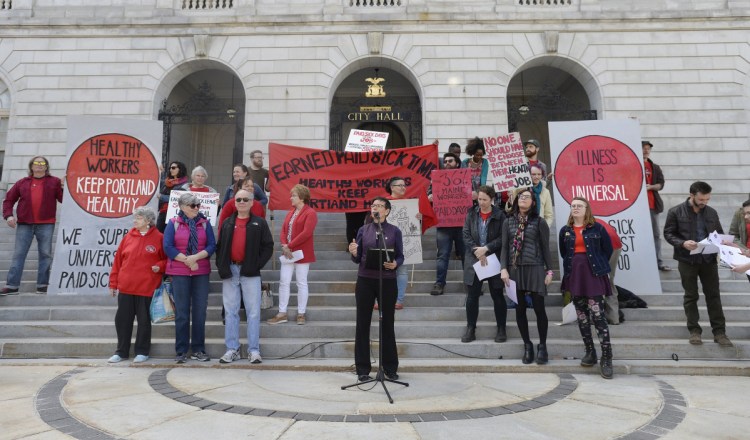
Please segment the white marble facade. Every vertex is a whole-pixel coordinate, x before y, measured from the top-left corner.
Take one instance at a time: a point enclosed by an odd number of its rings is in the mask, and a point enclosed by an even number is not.
[[[667,1],[631,2],[580,0],[536,3],[525,0],[381,0],[386,6],[354,5],[372,0],[213,0],[213,9],[196,0],[97,1],[95,8],[74,0],[12,1],[0,0],[0,118],[6,118],[7,131],[2,182],[3,189],[24,175],[30,155],[48,155],[60,176],[66,141],[65,121],[69,114],[155,119],[161,102],[186,75],[205,69],[221,69],[237,75],[246,94],[244,152],[265,148],[269,141],[322,148],[328,142],[330,101],[338,85],[351,73],[369,66],[382,66],[399,72],[412,83],[422,102],[424,140],[440,139],[442,149],[452,142],[507,129],[506,96],[510,79],[529,66],[553,66],[570,74],[582,84],[599,119],[638,118],[643,136],[654,143],[653,159],[662,166],[668,181],[664,193],[668,207],[682,200],[691,181],[703,179],[714,185],[714,204],[728,211],[745,200],[749,191],[750,148],[748,143],[750,34],[748,27],[750,1],[692,1],[676,3]],[[183,5],[200,3],[198,9],[183,9]]]

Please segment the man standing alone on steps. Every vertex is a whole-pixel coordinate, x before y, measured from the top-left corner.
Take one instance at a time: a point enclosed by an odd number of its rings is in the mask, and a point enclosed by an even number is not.
[[[650,159],[650,152],[653,146],[650,141],[644,140],[642,143],[642,151],[644,163],[645,179],[649,208],[652,226],[658,269],[662,271],[668,271],[672,269],[663,262],[661,250],[661,236],[658,221],[658,217],[664,208],[659,192],[663,189],[665,181],[661,168]]]
[[[725,319],[720,297],[717,254],[691,254],[690,252],[698,248],[698,243],[714,231],[724,234],[716,211],[708,205],[712,189],[708,182],[696,181],[690,187],[690,195],[685,202],[672,208],[668,212],[664,230],[664,237],[674,248],[674,259],[678,261],[678,267],[684,291],[684,308],[687,319],[687,326],[690,333],[689,342],[694,345],[702,345],[702,330],[699,324],[698,298],[698,278],[702,285],[715,342],[719,343],[722,347],[733,347],[732,343],[726,335]]]

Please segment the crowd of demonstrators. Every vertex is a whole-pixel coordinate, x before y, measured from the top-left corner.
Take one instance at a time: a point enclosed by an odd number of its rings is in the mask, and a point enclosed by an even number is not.
[[[215,252],[216,244],[213,229],[209,221],[200,211],[201,201],[193,193],[185,193],[178,199],[179,215],[169,221],[164,232],[164,250],[168,257],[166,274],[171,276],[174,291],[175,313],[175,340],[176,362],[186,363],[188,350],[192,352],[191,359],[205,362],[211,360],[205,349],[205,326],[209,288],[209,276],[211,269],[209,257]]]
[[[493,254],[499,255],[502,245],[502,227],[505,216],[501,210],[492,204],[495,194],[493,187],[484,185],[477,188],[477,205],[470,210],[466,218],[462,231],[465,250],[463,281],[467,290],[467,295],[465,304],[467,323],[466,330],[460,341],[467,343],[476,339],[476,330],[479,307],[479,298],[482,294],[482,288],[483,280],[479,280],[473,267],[475,263],[480,262],[483,266],[487,266],[487,257]],[[494,342],[505,342],[507,338],[506,331],[507,309],[503,293],[504,284],[499,274],[488,278],[489,290],[492,299],[497,330]]]
[[[178,189],[187,183],[187,169],[185,164],[179,161],[172,161],[166,171],[164,180],[161,186],[159,194],[159,203],[158,201],[159,212],[157,220],[157,227],[159,231],[163,233],[166,225],[166,218],[169,205],[170,195],[173,190]]]
[[[256,182],[249,174],[249,168],[243,164],[239,163],[234,165],[232,173],[233,183],[226,188],[224,196],[221,203],[223,206],[230,202],[237,189],[243,180],[250,177],[252,182]],[[255,184],[251,190],[255,201],[259,203],[263,206],[267,206],[268,199],[263,189],[259,185]]]
[[[168,258],[163,249],[163,235],[156,227],[156,214],[152,208],[143,206],[133,210],[133,227],[122,239],[116,252],[109,278],[109,293],[117,298],[117,309],[114,320],[117,334],[117,347],[114,355],[109,358],[108,363],[116,363],[129,358],[134,319],[137,319],[138,324],[134,348],[134,364],[148,361],[151,342],[151,320],[149,312],[153,294],[161,282]]]
[[[464,248],[462,227],[458,226],[454,227],[440,227],[436,228],[436,243],[437,247],[436,270],[436,281],[430,293],[435,296],[443,294],[446,283],[447,272],[453,249],[455,248],[455,255],[461,260],[463,270],[464,254]],[[444,170],[458,169],[460,166],[460,161],[459,156],[452,152],[444,153],[442,165]],[[450,144],[460,147],[458,144]],[[430,202],[432,197],[430,193]]]
[[[663,261],[661,249],[661,232],[658,219],[659,215],[664,209],[664,205],[659,192],[663,189],[665,182],[664,176],[660,166],[654,163],[650,158],[650,154],[653,147],[652,143],[645,139],[642,143],[642,152],[644,163],[644,170],[648,202],[658,269],[662,271],[668,271],[672,269]]]
[[[515,283],[518,300],[516,311],[516,321],[524,343],[523,364],[530,364],[534,359],[534,346],[530,338],[526,313],[526,296],[530,297],[536,318],[539,341],[536,359],[537,364],[545,364],[549,361],[546,343],[548,324],[544,298],[547,294],[547,286],[551,283],[553,274],[550,255],[549,240],[549,228],[546,222],[539,216],[533,191],[527,188],[518,193],[513,203],[511,214],[504,222],[501,238],[501,278],[507,287],[512,279]]]
[[[600,374],[606,379],[611,379],[613,375],[612,359],[613,357],[608,324],[605,312],[604,297],[611,295],[612,291],[608,275],[610,271],[609,260],[612,253],[612,246],[609,236],[603,226],[595,221],[589,202],[584,197],[574,197],[571,202],[571,212],[566,225],[561,228],[558,239],[559,251],[563,259],[563,269],[562,290],[571,292],[580,332],[585,348],[585,354],[579,363],[583,366],[592,366],[598,361],[591,330],[592,323],[597,332],[601,347]]]
[[[356,311],[355,365],[359,381],[371,380],[370,343],[370,332],[373,307],[380,291],[382,303],[379,311],[382,336],[382,364],[386,378],[394,380],[398,380],[398,354],[396,344],[394,323],[395,317],[395,307],[398,290],[396,278],[398,268],[404,262],[402,232],[395,226],[387,222],[391,207],[390,201],[383,197],[377,197],[372,200],[370,214],[373,221],[364,225],[358,230],[357,237],[347,246],[353,262],[359,265],[355,289]],[[382,267],[379,265],[382,257]],[[368,261],[374,258],[379,260]]]
[[[28,162],[28,175],[17,182],[9,189],[3,202],[3,217],[10,228],[16,229],[14,250],[6,280],[6,287],[0,290],[0,295],[13,295],[18,293],[25,264],[32,241],[36,237],[38,249],[38,266],[36,286],[36,293],[46,293],[48,288],[52,258],[52,240],[56,218],[57,203],[62,201],[63,185],[61,179],[51,175],[49,171],[49,162],[45,157],[35,156]],[[17,204],[15,216],[13,210]]]
[[[736,211],[730,224],[729,234],[735,237],[733,243],[741,249],[743,256],[750,257],[750,195],[748,195],[749,198],[742,204],[741,208]],[[748,264],[732,266],[733,271],[740,274],[745,273],[750,270],[750,263]],[[750,280],[750,275],[747,275],[749,282]]]
[[[724,234],[716,211],[708,205],[711,197],[712,187],[706,182],[696,181],[689,187],[689,195],[686,201],[669,209],[664,228],[664,236],[667,242],[674,247],[674,259],[678,261],[678,269],[684,291],[683,304],[687,320],[687,327],[690,333],[689,342],[694,345],[702,344],[702,329],[699,323],[698,299],[699,301],[698,279],[702,287],[715,342],[724,347],[734,346],[726,334],[726,324],[721,302],[717,259],[715,254],[691,254],[698,246],[698,242],[705,239],[714,231]]]
[[[285,259],[280,266],[279,297],[279,307],[277,315],[268,320],[268,324],[278,324],[288,322],[288,316],[287,311],[290,295],[292,275],[296,276],[297,294],[297,308],[296,323],[303,326],[306,322],[306,309],[308,298],[308,275],[310,264],[316,261],[314,250],[314,232],[318,221],[316,211],[309,206],[310,200],[310,191],[306,186],[298,184],[291,189],[290,194],[291,207],[282,224],[280,237],[282,254]],[[292,262],[295,251],[301,251],[303,255],[301,259]]]
[[[247,322],[247,352],[250,363],[257,364],[262,362],[259,343],[260,333],[261,270],[272,256],[274,243],[269,227],[264,218],[251,214],[251,207],[253,200],[253,193],[240,188],[236,193],[234,198],[237,210],[221,226],[216,254],[216,264],[219,275],[222,280],[222,290],[223,304],[225,311],[225,343],[227,351],[220,359],[220,363],[229,363],[241,359],[241,345],[239,340],[240,322],[239,313],[241,300],[245,303]],[[194,343],[193,351],[202,349]],[[204,360],[199,356],[198,360]]]

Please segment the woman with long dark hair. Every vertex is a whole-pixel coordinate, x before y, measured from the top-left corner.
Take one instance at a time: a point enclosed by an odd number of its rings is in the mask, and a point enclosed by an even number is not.
[[[537,364],[545,364],[549,361],[546,343],[548,324],[544,298],[553,275],[549,250],[549,227],[536,208],[536,199],[532,190],[525,188],[517,192],[512,205],[511,216],[505,220],[502,231],[501,277],[507,287],[512,279],[515,282],[518,302],[516,309],[516,321],[524,343],[523,364],[530,364],[534,359],[534,346],[530,339],[526,313],[527,303],[525,296],[530,297],[537,320],[537,326],[539,337],[536,360]]]
[[[571,212],[566,225],[561,228],[558,240],[560,253],[563,259],[563,269],[562,292],[570,291],[576,311],[579,328],[585,347],[585,354],[581,360],[581,366],[593,366],[597,361],[597,354],[594,346],[591,328],[592,323],[597,331],[601,347],[600,374],[607,379],[611,379],[613,375],[612,358],[612,350],[604,302],[604,297],[613,294],[608,275],[611,270],[609,260],[613,250],[611,240],[605,228],[595,220],[588,200],[582,197],[574,197],[570,204]]]
[[[166,225],[166,217],[169,204],[170,195],[173,190],[177,190],[185,184],[187,183],[187,170],[185,164],[179,161],[172,161],[166,171],[166,175],[164,181],[161,186],[159,197],[159,211],[157,219],[157,229],[163,233]]]

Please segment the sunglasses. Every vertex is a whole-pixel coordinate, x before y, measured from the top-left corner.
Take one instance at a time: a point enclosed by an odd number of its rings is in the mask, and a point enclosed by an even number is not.
[[[193,209],[198,209],[202,206],[201,205],[200,203],[195,203],[191,204],[188,204],[187,206]]]
[[[254,199],[251,198],[245,197],[244,198],[240,197],[235,199],[236,203],[245,202],[249,202]]]
[[[47,164],[46,162],[42,161],[34,161],[33,160],[32,165],[46,166]]]
[[[177,166],[170,166],[170,169],[179,169],[179,167]]]

